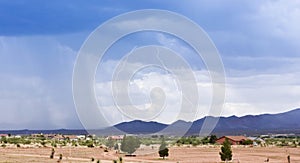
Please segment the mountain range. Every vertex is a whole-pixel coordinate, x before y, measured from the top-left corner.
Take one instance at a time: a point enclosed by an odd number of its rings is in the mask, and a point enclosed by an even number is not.
[[[158,134],[179,136],[186,135],[198,135],[206,118],[208,120],[219,119],[212,133],[218,135],[242,135],[240,134],[253,135],[274,133],[292,133],[300,135],[300,108],[286,112],[277,114],[248,115],[240,117],[235,116],[225,117],[217,117],[207,116],[192,122],[188,122],[181,120],[179,120],[171,124],[165,124],[151,121],[147,122],[139,120],[136,120],[128,122],[123,122],[107,128],[103,129],[90,131],[89,133],[94,133],[100,135],[107,135],[130,134]],[[43,133],[45,134],[50,133],[73,134],[87,134],[87,131],[83,130],[76,130],[60,129],[58,130],[12,130],[0,131],[0,133],[22,134]]]
[[[253,135],[257,134],[280,133],[291,133],[300,134],[300,108],[287,112],[276,114],[247,115],[240,117],[235,116],[225,117],[216,117],[208,116],[197,120],[192,122],[188,122],[181,120],[179,120],[169,125],[156,122],[147,122],[136,120],[128,122],[124,122],[108,128],[99,131],[99,133],[108,134],[122,134],[126,133],[131,134],[147,134],[154,133],[168,135],[199,135],[200,131],[205,119],[214,119],[219,118],[218,122],[212,132],[213,134],[222,135],[226,134],[237,135],[242,134]]]

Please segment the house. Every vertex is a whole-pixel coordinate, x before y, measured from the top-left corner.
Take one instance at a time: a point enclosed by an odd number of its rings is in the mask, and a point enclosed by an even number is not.
[[[21,135],[14,135],[14,138],[21,138]]]
[[[226,139],[227,138],[229,142],[233,145],[237,145],[244,144],[242,143],[246,140],[248,140],[248,138],[244,136],[223,136],[219,138],[216,140],[217,145],[218,144],[223,144],[223,143]]]
[[[122,135],[113,135],[115,136],[110,136],[106,138],[109,140],[114,140],[118,141],[119,139],[119,141],[123,140],[124,136]]]
[[[50,139],[55,139],[53,138],[57,135],[55,134],[45,134],[44,137]]]
[[[65,139],[64,135],[59,134],[55,134],[53,138],[51,139],[61,141],[65,140]]]
[[[78,139],[77,135],[64,135],[65,138],[70,140],[71,141],[78,141]]]
[[[259,137],[249,137],[247,138],[253,141],[253,145],[255,146],[259,145],[264,146],[266,145],[266,142],[264,141],[265,140]]]
[[[10,136],[7,134],[0,134],[0,138],[5,137],[6,138]]]

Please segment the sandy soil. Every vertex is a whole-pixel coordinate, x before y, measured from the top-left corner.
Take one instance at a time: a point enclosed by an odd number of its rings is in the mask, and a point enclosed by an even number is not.
[[[56,163],[59,157],[59,154],[63,154],[63,158],[62,162],[70,163],[91,162],[91,158],[100,159],[102,163],[112,163],[112,159],[117,159],[119,155],[114,152],[116,151],[103,152],[103,149],[97,148],[70,147],[58,148],[55,149],[55,159],[50,159],[51,148],[44,147],[40,148],[15,148],[8,147],[4,148],[0,148],[0,163],[9,162],[35,162]],[[139,162],[150,163],[178,163],[176,162],[185,163],[219,163],[220,162],[219,152],[220,148],[219,146],[211,147],[206,146],[198,147],[174,147],[170,148],[170,154],[167,159],[163,160],[158,157],[157,150],[157,146],[151,147],[146,147],[144,146],[136,152],[137,157],[122,157],[126,163],[135,163]],[[292,163],[300,163],[300,148],[274,147],[246,147],[241,146],[237,147],[233,147],[233,162],[250,163],[263,163],[268,157],[270,163],[282,163],[287,162],[287,156],[290,155]],[[152,151],[155,153],[150,154],[148,153]]]

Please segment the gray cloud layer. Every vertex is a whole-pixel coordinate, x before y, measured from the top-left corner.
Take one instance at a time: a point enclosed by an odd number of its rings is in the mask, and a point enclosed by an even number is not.
[[[224,63],[227,76],[227,97],[223,115],[238,115],[280,112],[299,107],[300,87],[299,74],[300,49],[299,44],[300,38],[299,24],[300,11],[300,2],[291,0],[265,1],[237,1],[233,0],[227,1],[218,1],[198,0],[183,2],[175,1],[144,1],[140,2],[132,1],[93,1],[89,3],[82,1],[54,1],[47,3],[33,0],[29,1],[0,1],[0,108],[1,114],[0,129],[15,129],[30,128],[34,129],[51,128],[80,128],[81,124],[77,117],[73,102],[71,89],[73,64],[78,50],[90,32],[104,21],[118,14],[137,9],[151,8],[166,9],[180,13],[192,19],[206,30],[218,48]],[[185,54],[187,59],[193,64],[197,64],[198,60],[194,59],[192,52],[181,43],[166,36],[158,35],[155,39],[159,43]],[[118,51],[114,51],[104,64],[104,71],[100,74],[107,78],[111,77],[114,63],[120,58]],[[150,76],[163,87],[167,82],[166,76],[157,74],[149,74],[145,73],[144,76]],[[111,107],[109,92],[98,91],[100,97],[106,101],[107,108]],[[208,80],[208,76],[203,75],[204,71],[194,70],[199,76],[199,85],[206,86],[207,83],[201,83],[202,79]],[[140,79],[135,82],[137,86],[143,83],[146,90],[151,87],[151,81]],[[109,81],[105,80],[97,80],[97,88],[106,88]],[[119,115],[110,114],[112,123],[117,123]],[[174,90],[169,90],[170,100],[173,104],[177,97],[172,97]],[[205,87],[204,92],[209,94],[209,88]],[[132,45],[141,40],[132,40]],[[124,48],[131,44],[130,39]],[[137,95],[143,94],[135,89]],[[166,118],[160,121],[169,122]],[[204,111],[199,117],[206,115]],[[203,106],[203,111],[207,107]]]

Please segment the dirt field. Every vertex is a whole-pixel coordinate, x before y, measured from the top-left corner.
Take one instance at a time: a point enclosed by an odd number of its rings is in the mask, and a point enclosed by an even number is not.
[[[17,162],[22,163],[26,162],[53,163],[58,161],[59,154],[63,154],[62,162],[70,163],[91,162],[92,156],[96,160],[100,159],[102,163],[112,163],[112,159],[117,159],[119,155],[114,152],[116,151],[103,152],[103,149],[97,148],[66,147],[62,148],[55,148],[55,159],[50,159],[51,148],[42,147],[44,148],[7,148],[0,148],[0,162]],[[154,146],[153,148],[144,147],[136,152],[137,157],[123,157],[125,163],[135,163],[139,162],[148,163],[174,163],[178,162],[183,163],[216,163],[221,162],[218,154],[220,147],[210,147],[206,146],[198,147],[174,147],[170,148],[170,156],[165,160],[160,159],[156,151],[158,147]],[[232,147],[233,151],[233,162],[263,163],[268,157],[270,163],[282,163],[287,162],[287,156],[290,155],[292,163],[300,163],[300,148],[270,147]],[[149,153],[152,149],[154,153],[145,155],[142,153]]]

